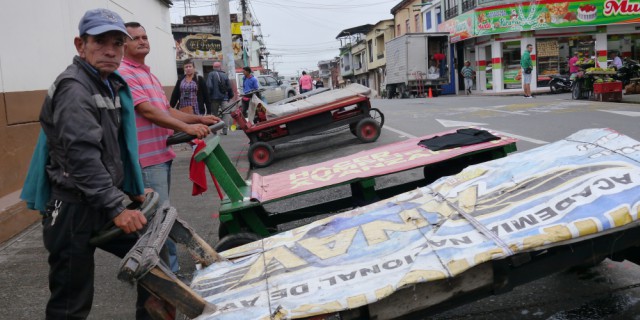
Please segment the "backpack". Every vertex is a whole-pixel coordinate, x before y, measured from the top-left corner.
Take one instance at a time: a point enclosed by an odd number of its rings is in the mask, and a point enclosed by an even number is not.
[[[228,81],[223,81],[222,76],[221,78],[219,72],[215,71],[218,79],[218,89],[222,95],[226,94],[228,90]]]

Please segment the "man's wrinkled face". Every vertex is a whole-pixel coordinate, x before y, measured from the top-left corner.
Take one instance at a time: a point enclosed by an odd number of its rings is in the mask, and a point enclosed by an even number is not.
[[[150,46],[146,32],[146,30],[142,27],[127,27],[127,31],[131,37],[131,39],[127,39],[125,46],[125,51],[127,56],[140,57],[145,57],[150,51]]]
[[[99,35],[93,36],[89,35],[84,38],[78,37],[73,41],[75,45],[79,56],[88,63],[99,71],[100,75],[104,78],[117,70],[123,57],[125,36],[122,32],[116,31],[111,31]]]

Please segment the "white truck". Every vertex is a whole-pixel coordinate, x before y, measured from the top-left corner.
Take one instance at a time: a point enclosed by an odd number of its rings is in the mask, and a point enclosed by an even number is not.
[[[385,44],[386,52],[386,97],[391,98],[398,97],[402,98],[428,96],[430,89],[434,97],[441,93],[441,86],[450,83],[449,33],[409,33],[390,40]]]

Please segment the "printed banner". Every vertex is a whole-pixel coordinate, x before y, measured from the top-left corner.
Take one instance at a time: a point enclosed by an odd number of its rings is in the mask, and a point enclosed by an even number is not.
[[[417,284],[455,277],[487,261],[501,259],[522,252],[579,241],[585,238],[616,231],[622,227],[637,223],[640,200],[640,142],[608,129],[587,129],[572,135],[564,140],[504,158],[469,167],[457,175],[440,179],[428,186],[367,206],[319,220],[312,223],[223,253],[228,260],[198,271],[190,287],[216,307],[215,311],[205,313],[198,319],[285,319],[329,313],[355,308],[382,300],[399,290]]]
[[[465,40],[474,36],[475,34],[474,30],[475,22],[475,15],[473,11],[470,11],[457,16],[438,25],[438,32],[448,32],[450,35],[450,42],[453,43]]]
[[[175,32],[173,34],[176,47],[176,61],[182,61],[188,59],[211,59],[221,61],[223,61],[222,43],[219,35],[200,33],[187,33]],[[244,64],[242,60],[242,37],[238,35],[232,35],[232,44],[234,59],[237,67],[241,68]]]
[[[252,198],[264,203],[269,201],[310,191],[340,185],[355,180],[370,177],[374,177],[403,171],[454,158],[466,154],[497,148],[515,143],[516,139],[479,127],[502,139],[493,141],[438,151],[432,151],[417,144],[422,140],[455,132],[457,130],[452,130],[422,137],[410,139],[368,150],[315,165],[305,166],[266,176],[262,176],[253,172],[251,189]]]
[[[625,0],[593,0],[589,1],[579,0],[571,0],[563,1],[551,0],[543,1],[515,3],[475,9],[475,36],[512,32],[567,27],[586,26],[640,22],[640,2]]]

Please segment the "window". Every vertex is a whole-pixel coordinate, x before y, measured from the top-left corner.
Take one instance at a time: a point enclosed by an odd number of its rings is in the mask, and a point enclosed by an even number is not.
[[[266,80],[262,77],[258,77],[258,79],[260,86],[265,86],[267,85]]]
[[[372,40],[368,40],[367,43],[368,48],[369,62],[373,62],[373,44]]]
[[[436,10],[436,24],[438,25],[442,23],[441,13],[441,9],[442,8],[438,7],[434,10]]]
[[[381,59],[384,58],[384,53],[385,49],[384,42],[384,35],[381,35],[376,38],[376,49],[377,59]]]
[[[397,26],[397,29],[396,36],[400,36],[401,34],[401,27],[399,23]]]
[[[266,77],[267,85],[270,86],[278,86],[276,79],[272,77]]]
[[[417,13],[414,17],[414,23],[415,27],[414,31],[416,32],[420,32],[421,27],[420,26],[420,15],[418,14]]]
[[[431,30],[432,26],[432,22],[431,11],[429,11],[425,13],[426,27],[427,31]]]
[[[408,33],[410,32],[410,21],[408,18],[405,22],[405,32]]]

